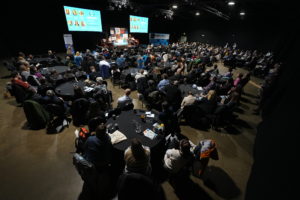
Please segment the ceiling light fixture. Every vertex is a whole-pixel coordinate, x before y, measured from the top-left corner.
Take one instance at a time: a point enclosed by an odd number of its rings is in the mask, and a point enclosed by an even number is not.
[[[234,6],[235,4],[235,2],[233,1],[229,1],[228,4],[230,6]]]
[[[200,15],[200,12],[196,12],[195,15],[198,16]]]
[[[240,14],[242,16],[244,16],[246,13],[243,11],[241,11]]]
[[[173,9],[177,9],[178,7],[175,3],[172,7]]]

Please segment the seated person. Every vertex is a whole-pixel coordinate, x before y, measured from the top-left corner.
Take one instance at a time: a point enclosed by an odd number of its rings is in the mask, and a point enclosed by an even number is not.
[[[116,63],[119,69],[120,67],[121,69],[125,67],[125,63],[126,59],[125,60],[124,55],[119,55],[121,56],[116,59]]]
[[[76,85],[74,87],[74,98],[73,96],[74,100],[81,98],[85,98],[85,94],[83,90],[80,86]]]
[[[51,51],[53,50],[48,50],[48,58],[52,59],[56,59],[56,55]]]
[[[242,79],[243,75],[242,73],[238,73],[237,78],[235,79],[233,84],[235,88],[238,84],[239,84]]]
[[[208,91],[213,90],[216,88],[217,84],[216,82],[217,78],[218,77],[211,77],[210,80],[211,80],[210,83],[203,88],[205,95]]]
[[[238,82],[238,86],[239,84],[242,89],[250,80],[251,73],[249,72],[247,72],[241,79],[239,83]]]
[[[44,77],[38,70],[36,66],[32,66],[34,67],[30,67],[30,74],[35,76],[38,80],[45,78]]]
[[[96,117],[102,117],[100,118],[105,119],[105,115],[103,111],[102,111],[100,106],[98,102],[96,101],[92,101],[89,106],[89,110],[87,112],[87,121],[88,121]]]
[[[24,90],[34,94],[37,92],[36,89],[31,86],[28,82],[24,82],[22,79],[22,78],[18,72],[13,72],[12,75],[11,83],[14,84],[21,86],[24,89],[26,89]]]
[[[228,92],[233,86],[233,78],[230,78],[228,79],[220,85],[218,93],[220,94],[218,95],[226,95]]]
[[[165,199],[163,192],[154,182],[150,177],[139,173],[135,173],[129,172],[127,173],[123,173],[119,178],[117,186],[118,197],[118,200],[160,200]]]
[[[125,93],[122,97],[118,98],[118,103],[117,107],[120,108],[124,108],[126,105],[133,104],[132,99],[130,96],[131,92],[131,91],[128,87],[125,91]]]
[[[135,77],[135,78],[136,83],[138,79],[142,77],[145,77],[144,71],[142,68],[139,73],[137,73]]]
[[[154,80],[148,80],[148,86],[145,90],[144,93],[144,97],[147,98],[150,93],[156,90],[156,88]]]
[[[63,99],[59,97],[56,96],[53,90],[48,90],[47,89],[46,94],[43,98],[42,96],[41,103],[42,103],[46,105],[49,104],[63,105],[64,103]]]
[[[74,62],[72,61],[70,56],[66,56],[65,62],[64,65],[69,67],[73,67],[74,66]]]
[[[219,72],[218,65],[214,65],[213,69],[212,69],[207,72],[211,74],[211,76],[218,76],[219,74]]]
[[[164,157],[164,168],[168,171],[173,174],[175,174],[179,172],[187,166],[191,164],[193,159],[193,155],[191,151],[190,152],[191,146],[188,140],[186,139],[182,139],[179,143],[179,149],[172,148],[167,150]]]
[[[65,72],[64,77],[64,79],[69,80],[75,78],[75,76],[73,72],[71,72],[73,71],[69,69]]]
[[[181,102],[182,98],[181,96],[181,92],[178,88],[178,81],[175,81],[170,84],[164,87],[163,91],[165,92],[166,96],[166,101],[172,106],[175,111],[179,109],[180,107]]]
[[[77,51],[74,57],[74,61],[77,66],[81,66],[81,64],[83,60],[83,59],[80,52],[78,51]]]
[[[89,79],[93,81],[96,81],[96,78],[99,77],[100,77],[100,73],[97,72],[95,66],[90,66],[90,70],[91,72],[89,74]]]
[[[75,71],[75,76],[76,78],[85,80],[86,78],[86,72],[82,70],[84,69],[80,68],[76,73]]]
[[[182,77],[182,73],[181,69],[178,69],[174,74],[174,76],[170,77],[170,80],[173,81],[180,81],[181,80],[183,76]]]
[[[142,57],[140,56],[138,56],[136,63],[137,61],[137,67],[142,69],[145,68],[144,61]]]
[[[94,86],[95,90],[101,90],[101,92],[107,93],[107,85],[103,83],[105,82],[103,81],[102,77],[97,77],[96,80],[96,85],[95,88]]]
[[[203,97],[199,103],[198,107],[202,110],[204,115],[211,114],[212,114],[217,106],[217,95],[215,90],[210,90],[207,95]]]
[[[63,78],[64,77],[55,70],[52,70],[50,73],[49,80],[54,86],[58,80],[62,80]]]
[[[162,76],[163,80],[160,81],[157,86],[158,90],[160,90],[160,91],[166,86],[170,84],[170,80],[169,82],[167,74],[163,74]]]
[[[233,70],[234,69],[230,68],[229,67],[228,72],[225,73],[222,77],[222,79],[227,79],[232,78],[233,74],[232,72]]]
[[[37,90],[38,92],[41,96],[45,96],[46,95],[46,91],[50,89],[54,90],[52,89],[54,89],[52,85],[50,83],[49,84],[45,78],[41,78],[40,80],[40,84],[42,85],[39,85]]]
[[[169,134],[178,133],[180,132],[180,128],[179,126],[177,117],[174,112],[172,107],[167,103],[169,102],[163,102],[162,105],[162,112],[159,113],[158,117],[161,122],[165,125],[165,131],[164,129],[165,134]]]
[[[20,74],[23,80],[26,81],[30,75],[30,73],[29,68],[28,68],[24,65],[20,65],[20,68],[21,74]]]
[[[131,141],[131,146],[130,146],[126,149],[124,153],[125,167],[125,171],[128,172],[140,173],[146,175],[150,175],[151,173],[150,154],[150,148],[142,145],[140,140],[136,139],[138,138],[133,138]]]
[[[181,103],[181,108],[185,108],[183,107],[186,106],[194,104],[194,103],[196,100],[196,98],[190,90],[188,93],[188,96],[184,97],[184,98]]]
[[[93,136],[88,137],[87,141],[85,142],[84,149],[83,157],[88,161],[94,164],[98,172],[105,170],[110,166],[112,157],[112,145],[110,137],[106,132],[106,127],[102,122],[96,129],[96,135],[91,135]]]

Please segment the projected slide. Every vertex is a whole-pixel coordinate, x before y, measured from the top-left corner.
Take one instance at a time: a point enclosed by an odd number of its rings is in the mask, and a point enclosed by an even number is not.
[[[69,31],[85,31],[98,32],[102,32],[102,28],[101,17],[100,11],[87,9],[64,6],[64,10]]]
[[[146,17],[142,17],[130,15],[130,32],[133,33],[148,33],[148,18]]]
[[[121,46],[128,45],[128,32],[126,28],[123,28],[113,27],[111,28],[110,29],[110,35],[109,39],[114,45],[115,46]]]

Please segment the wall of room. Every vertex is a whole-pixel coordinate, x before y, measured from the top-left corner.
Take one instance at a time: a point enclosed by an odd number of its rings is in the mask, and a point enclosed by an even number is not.
[[[46,53],[49,48],[57,52],[65,52],[63,34],[68,33],[72,33],[75,49],[81,51],[87,48],[93,49],[98,42],[104,37],[109,36],[109,27],[129,27],[129,15],[134,13],[118,11],[107,11],[99,4],[90,4],[85,2],[79,3],[52,3],[49,1],[38,5],[26,4],[26,1],[21,5],[16,6],[12,3],[7,6],[5,15],[4,27],[8,27],[2,30],[1,35],[1,57],[16,55],[20,50],[28,54],[41,54]],[[288,31],[289,28],[282,28],[288,20],[280,17],[275,19],[268,18],[249,20],[253,17],[249,17],[244,20],[237,19],[229,21],[215,17],[202,15],[196,19],[186,19],[178,17],[171,21],[160,18],[154,18],[149,15],[149,32],[166,33],[171,33],[169,42],[178,41],[183,33],[186,33],[187,41],[196,41],[224,46],[228,41],[231,45],[235,41],[240,49],[257,49],[265,51],[276,48],[282,39],[281,36],[283,32]],[[63,5],[101,10],[103,30],[103,33],[85,32],[68,32],[64,14]],[[148,34],[142,34],[138,33],[132,35],[140,40],[141,44],[148,44]]]
[[[227,42],[230,44],[237,43],[238,48],[245,49],[249,49],[253,50],[255,49],[263,51],[276,50],[282,40],[282,36],[286,32],[292,31],[293,26],[296,22],[292,19],[288,18],[287,16],[283,17],[279,16],[275,17],[266,17],[256,18],[251,16],[245,19],[239,19],[239,18],[229,21],[223,20],[221,19],[207,23],[203,20],[199,20],[191,25],[188,31],[188,41],[193,41],[204,42],[224,46]]]
[[[83,3],[56,3],[46,2],[37,6],[26,4],[16,6],[12,4],[7,5],[7,15],[11,15],[10,11],[13,11],[14,18],[8,17],[9,20],[4,22],[7,28],[1,34],[1,49],[0,57],[15,56],[20,50],[26,54],[45,54],[50,49],[57,52],[65,52],[63,34],[72,34],[75,50],[83,51],[87,48],[94,49],[96,44],[98,44],[103,37],[108,37],[110,27],[125,27],[129,28],[129,14],[135,14],[124,11],[107,11],[99,5]],[[63,5],[99,10],[101,11],[103,31],[102,33],[92,32],[69,32],[67,26],[64,14]],[[149,22],[149,32],[169,33],[172,29],[174,22],[158,20],[154,20],[150,17]],[[133,36],[138,39],[143,44],[148,44],[149,34],[139,33],[134,33]],[[37,9],[38,6],[42,9]]]

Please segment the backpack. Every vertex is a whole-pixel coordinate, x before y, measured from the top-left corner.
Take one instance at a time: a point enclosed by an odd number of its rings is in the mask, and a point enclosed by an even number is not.
[[[84,145],[89,136],[91,135],[89,131],[85,128],[81,127],[79,130],[78,136],[75,140],[75,143],[76,153],[83,153],[84,147]]]

